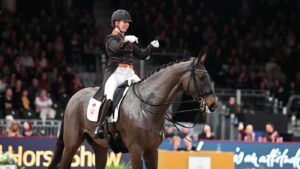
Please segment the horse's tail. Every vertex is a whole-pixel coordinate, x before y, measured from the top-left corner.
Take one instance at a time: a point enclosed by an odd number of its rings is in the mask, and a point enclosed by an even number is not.
[[[59,137],[58,137],[55,149],[54,154],[52,158],[51,162],[48,167],[48,169],[57,169],[62,157],[63,151],[65,146],[63,141],[63,137],[64,127],[63,129],[64,124],[64,120],[62,120],[60,131]]]

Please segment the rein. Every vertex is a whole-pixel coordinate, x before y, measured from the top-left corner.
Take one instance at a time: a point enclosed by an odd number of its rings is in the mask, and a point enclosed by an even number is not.
[[[173,120],[172,119],[168,114],[169,113],[164,112],[162,113],[158,112],[153,112],[149,110],[145,107],[145,105],[154,106],[159,106],[173,104],[187,103],[198,102],[198,101],[193,99],[193,100],[182,101],[176,102],[169,102],[158,104],[151,104],[143,100],[141,97],[140,91],[138,89],[139,95],[136,92],[134,86],[136,85],[133,85],[133,91],[135,95],[143,104],[141,104],[142,111],[143,110],[151,114],[157,115],[159,114],[163,114],[165,115],[164,119],[172,123],[177,130],[182,134],[182,131],[177,127],[180,126],[186,128],[194,128],[196,124],[200,121],[200,117],[199,119],[196,118],[191,127],[181,124],[180,123]],[[200,109],[191,109],[179,111],[172,112],[173,114],[177,114],[181,113],[194,111],[198,110],[202,111],[202,108],[198,108]],[[206,118],[207,114],[205,110],[204,113],[205,118],[204,122],[204,126],[206,122]],[[193,141],[186,137],[184,139],[188,140],[187,141],[191,142]],[[204,107],[205,109],[205,103],[202,103],[202,104]],[[202,132],[203,134],[204,128],[203,126],[201,134]],[[204,98],[203,101],[201,102],[204,102]],[[201,103],[200,104],[201,106]]]
[[[168,102],[157,104],[153,104],[146,101],[142,99],[141,94],[139,89],[138,87],[136,92],[135,86],[139,84],[137,83],[136,82],[133,86],[133,92],[136,97],[142,102],[141,107],[144,111],[155,115],[158,114],[166,114],[165,119],[169,121],[175,126],[178,131],[182,133],[177,126],[178,125],[185,128],[194,128],[195,126],[200,120],[195,119],[194,123],[191,127],[183,125],[179,123],[174,121],[166,112],[160,113],[162,112],[153,112],[147,109],[145,105],[152,106],[160,106],[173,104],[192,103],[198,102],[200,104],[200,108],[198,109],[191,109],[179,111],[172,112],[173,114],[177,114],[187,112],[199,110],[199,111],[204,112],[205,117],[204,124],[204,126],[206,122],[206,118],[207,114],[205,110],[206,106],[205,102],[203,97],[209,95],[214,94],[213,90],[210,90],[203,93],[201,91],[200,86],[196,78],[196,72],[202,72],[207,73],[207,70],[200,70],[196,68],[195,63],[195,57],[191,64],[190,68],[187,69],[191,72],[191,75],[188,84],[188,92],[189,94],[191,81],[193,81],[193,83],[195,87],[197,96],[193,96],[193,100],[182,101],[172,102]],[[185,137],[185,139],[191,142],[193,142],[191,140]],[[204,131],[204,127],[203,126],[202,132]]]

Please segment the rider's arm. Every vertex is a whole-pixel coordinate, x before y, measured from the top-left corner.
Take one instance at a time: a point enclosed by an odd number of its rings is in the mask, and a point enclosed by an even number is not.
[[[133,53],[136,58],[141,59],[146,59],[152,52],[154,48],[150,43],[145,49],[144,47],[144,49],[139,46],[138,44],[134,43],[133,44]]]
[[[115,38],[111,37],[107,39],[107,43],[106,44],[108,49],[112,51],[112,52],[117,54],[132,53],[132,44],[128,42],[126,42],[123,40],[122,39],[119,43]]]

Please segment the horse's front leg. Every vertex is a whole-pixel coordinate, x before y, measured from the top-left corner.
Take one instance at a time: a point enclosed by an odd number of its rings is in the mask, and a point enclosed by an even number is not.
[[[158,151],[156,148],[150,151],[145,152],[144,157],[147,169],[157,169],[158,165]]]
[[[143,168],[142,163],[142,153],[143,155],[141,148],[137,145],[132,146],[129,150],[130,156],[131,157],[132,169],[141,169]]]

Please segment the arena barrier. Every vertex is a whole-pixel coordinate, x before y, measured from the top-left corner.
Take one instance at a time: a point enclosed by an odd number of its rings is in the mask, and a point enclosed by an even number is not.
[[[233,158],[234,154],[231,152],[226,152],[204,151],[176,151],[160,150],[159,153],[158,169],[186,169],[184,168],[190,169],[234,169],[234,165]]]
[[[194,142],[194,146],[197,150],[206,151],[216,151],[220,153],[223,152],[234,152],[233,161],[236,169],[247,169],[252,168],[267,169],[300,169],[300,143],[269,143],[245,142],[213,141],[203,141],[199,142]],[[12,138],[0,137],[0,152],[4,152],[8,151],[12,156],[16,158],[18,166],[23,166],[27,169],[40,168],[45,168],[49,165],[51,158],[56,142],[56,138],[42,138],[38,137],[30,138]],[[94,160],[94,154],[90,146],[85,142],[79,149],[73,159],[72,167],[77,168],[94,168],[95,161]],[[108,156],[107,166],[117,166],[130,163],[128,154],[115,154],[109,151]],[[166,140],[160,145],[160,149],[171,150],[172,148],[171,144]],[[184,163],[188,161],[181,158],[175,161]],[[176,154],[185,153],[198,153],[196,152],[176,152]],[[194,159],[202,160],[206,158],[197,158],[197,154]],[[227,169],[226,167],[221,169]],[[213,167],[212,163],[211,167]]]
[[[29,122],[32,124],[32,128],[33,132],[36,136],[58,136],[60,130],[61,122],[60,120],[47,120],[43,121],[38,119],[17,119],[14,121],[17,121],[19,123],[20,127],[20,133],[24,132],[23,131],[23,126],[24,122]],[[0,119],[0,136],[6,135],[7,131],[8,126],[9,128],[10,123],[3,119]]]

